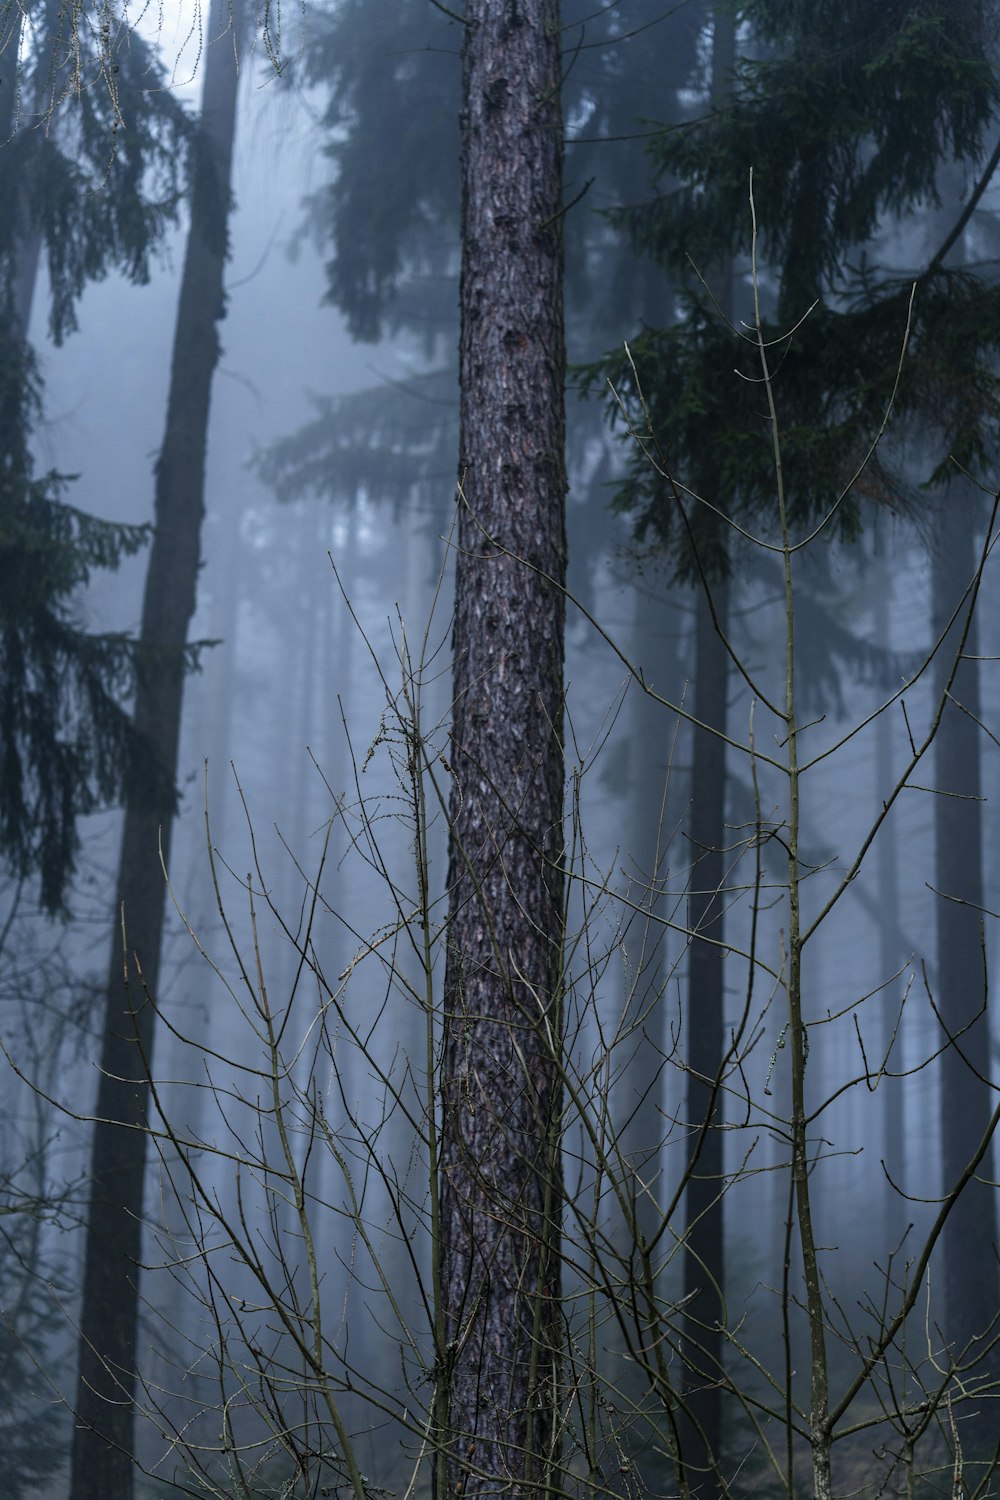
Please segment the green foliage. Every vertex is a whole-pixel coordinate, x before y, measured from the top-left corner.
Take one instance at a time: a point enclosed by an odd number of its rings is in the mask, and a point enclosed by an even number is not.
[[[0,216],[0,286],[7,289],[27,234],[40,233],[50,274],[50,330],[57,343],[76,326],[75,306],[86,284],[117,268],[135,282],[148,281],[150,257],[180,205],[191,123],[167,87],[163,67],[139,36],[125,28],[116,39],[104,41],[99,30],[81,23],[76,34],[82,50],[74,61],[68,60],[63,7],[51,5],[43,10],[41,31],[16,83],[18,104],[13,133],[0,150],[0,200],[17,208]]]
[[[260,457],[260,472],[283,500],[310,494],[350,505],[359,493],[393,505],[415,504],[435,513],[450,505],[457,457],[457,376],[461,45],[462,26],[424,0],[347,0],[315,14],[315,38],[301,62],[305,81],[326,91],[325,127],[332,180],[308,201],[308,228],[329,251],[327,298],[342,311],[355,338],[402,334],[431,367],[399,382],[385,381],[360,394],[317,402],[313,420]],[[566,198],[567,334],[571,348],[591,355],[635,325],[638,308],[661,302],[669,288],[658,270],[638,268],[624,236],[599,211],[649,190],[645,118],[677,104],[677,92],[695,65],[702,5],[665,8],[654,0],[634,0],[600,9],[574,2],[563,6],[565,41]],[[569,465],[574,475],[586,470],[594,505],[575,514],[574,560],[605,548],[606,496],[593,448],[593,414],[573,404],[569,412]],[[578,575],[573,586],[585,594],[587,581]]]
[[[944,452],[972,470],[984,463],[1000,436],[1000,389],[994,356],[1000,348],[1000,290],[965,271],[943,269],[916,285],[884,282],[878,297],[838,307],[820,302],[791,334],[779,323],[767,323],[762,331],[770,349],[782,444],[782,466],[791,522],[801,532],[831,512],[831,535],[846,542],[858,539],[866,503],[883,504],[903,511],[913,505],[912,488],[902,483],[895,463],[898,447],[874,444],[890,411],[894,436],[919,435],[932,412]],[[632,360],[617,351],[583,374],[585,389],[609,381],[617,396],[607,407],[612,421],[620,420],[620,400],[645,443],[632,451],[628,476],[617,491],[617,507],[633,517],[638,539],[670,552],[677,577],[690,580],[699,576],[692,538],[704,565],[728,567],[728,554],[739,555],[738,543],[719,513],[732,514],[773,541],[776,527],[772,427],[761,391],[757,340],[722,323],[715,308],[693,301],[687,319],[661,330],[647,330],[630,345]],[[950,467],[950,460],[932,462],[924,478],[933,483]],[[716,509],[696,504],[682,487],[686,484]],[[655,468],[649,461],[650,445],[660,458]]]
[[[314,418],[293,435],[274,444],[257,462],[262,478],[284,502],[307,496],[350,505],[361,495],[391,506],[399,514],[406,505],[438,510],[450,500],[457,446],[457,399],[452,371],[433,371],[404,382],[394,383],[336,398],[316,398]]]
[[[410,0],[346,0],[332,9],[316,13],[316,38],[302,61],[305,80],[328,90],[323,125],[329,137],[324,152],[333,167],[330,183],[312,198],[309,207],[311,226],[334,250],[328,266],[328,300],[343,311],[354,337],[376,341],[384,330],[396,331],[419,314],[406,293],[416,283],[423,303],[429,279],[457,271],[458,163],[457,147],[461,73],[457,60],[462,28],[442,12]]]
[[[658,443],[669,481],[637,454],[617,501],[634,518],[638,535],[669,549],[679,577],[697,575],[692,540],[705,560],[726,567],[733,533],[719,522],[723,512],[771,537],[774,484],[772,438],[755,339],[744,326],[730,329],[691,266],[705,269],[707,282],[722,258],[750,256],[754,224],[749,202],[751,171],[758,232],[756,259],[779,419],[790,520],[800,533],[830,513],[832,535],[847,541],[859,535],[866,503],[913,506],[915,491],[900,478],[898,439],[934,432],[937,450],[922,479],[938,482],[953,462],[976,471],[1000,437],[995,366],[1000,346],[1000,290],[970,269],[949,269],[936,254],[914,281],[877,262],[875,236],[892,226],[899,255],[900,216],[938,198],[938,172],[953,159],[974,167],[1000,104],[1000,84],[988,47],[983,8],[969,0],[852,0],[805,4],[792,0],[751,0],[739,8],[757,54],[737,63],[730,99],[692,124],[659,134],[649,148],[663,193],[613,216],[685,286],[684,316],[670,328],[647,330],[631,345],[644,400],[640,402],[632,366],[617,353],[583,375],[584,385],[609,378],[646,443]],[[680,485],[704,496],[716,510],[685,504]],[[890,414],[889,440],[872,449]]]
[[[623,211],[616,221],[628,228],[636,245],[676,272],[750,250],[748,186],[752,168],[760,234],[760,259],[779,269],[778,321],[795,321],[816,297],[841,294],[855,279],[846,257],[878,233],[885,215],[900,215],[924,201],[936,201],[936,171],[947,161],[976,162],[1000,101],[1000,83],[992,62],[982,0],[750,0],[737,9],[760,55],[738,61],[728,102],[688,124],[662,131],[650,145],[650,157],[663,191],[656,198]]]
[[[27,1160],[12,1171],[6,1160],[0,1168],[0,1286],[4,1287],[0,1316],[0,1491],[6,1500],[32,1500],[66,1461],[69,1445],[69,1415],[57,1397],[45,1373],[52,1368],[58,1342],[66,1337],[66,1322],[59,1298],[65,1291],[62,1269],[44,1249],[45,1222],[53,1217],[54,1203],[35,1193],[48,1191],[44,1173],[45,1145],[25,1142]]]
[[[462,26],[422,0],[347,0],[317,17],[316,38],[303,60],[305,81],[328,89],[324,121],[333,176],[309,204],[309,226],[334,251],[328,266],[328,300],[344,313],[354,338],[368,339],[405,329],[421,338],[430,355],[436,340],[457,330],[457,269],[459,262],[460,53]],[[565,56],[564,116],[567,123],[567,200],[579,199],[565,218],[568,312],[587,318],[586,345],[592,348],[599,328],[617,331],[649,294],[621,238],[596,211],[628,201],[649,186],[649,164],[645,154],[646,118],[676,103],[676,94],[694,67],[703,7],[690,5],[674,9],[633,1],[596,10],[585,3],[564,6]]]
[[[67,1416],[47,1387],[36,1359],[42,1355],[42,1339],[49,1340],[61,1315],[46,1285],[29,1275],[27,1296],[21,1298],[28,1303],[15,1324],[7,1311],[0,1315],[0,1482],[5,1500],[33,1500],[42,1486],[56,1474],[67,1458],[69,1439]],[[0,1251],[0,1266],[9,1258]],[[10,1264],[3,1268],[10,1274]]]
[[[39,874],[41,902],[49,912],[61,909],[78,848],[77,817],[118,799],[127,780],[152,795],[156,761],[134,731],[124,704],[134,679],[137,645],[121,635],[91,634],[81,627],[75,612],[78,593],[94,569],[111,569],[146,543],[148,527],[114,525],[94,519],[64,502],[66,481],[54,473],[38,479],[32,476],[27,442],[38,405],[38,388],[29,351],[18,338],[0,338],[0,620],[0,852],[17,877]]]
[[[77,618],[77,599],[94,569],[112,569],[146,542],[149,528],[107,524],[67,504],[63,476],[34,474],[30,438],[41,417],[41,390],[34,359],[17,325],[25,310],[15,306],[16,275],[32,268],[35,244],[44,251],[49,269],[51,335],[58,342],[76,326],[76,304],[86,285],[117,268],[135,282],[147,281],[151,255],[179,206],[192,125],[168,90],[163,70],[146,44],[125,26],[112,35],[110,21],[48,1],[21,11],[7,7],[2,17],[0,118],[9,134],[0,147],[0,284],[0,854],[18,878],[38,875],[41,903],[50,913],[62,909],[78,849],[77,817],[120,799],[126,790],[172,805],[154,754],[137,736],[125,706],[137,671],[136,644],[119,635],[89,633]]]
[[[443,11],[418,0],[345,0],[317,15],[315,37],[302,62],[305,81],[328,90],[324,117],[332,179],[309,203],[309,228],[333,250],[328,266],[328,299],[344,313],[354,336],[369,341],[404,329],[422,340],[429,358],[441,336],[456,337],[460,206],[459,179],[462,27]],[[650,184],[643,118],[677,106],[677,93],[695,64],[701,6],[664,7],[655,0],[632,0],[602,9],[575,3],[563,6],[565,42],[566,198],[573,205],[565,218],[568,312],[587,318],[586,346],[600,348],[599,328],[617,331],[621,319],[635,317],[635,267],[622,239],[597,212],[632,199]]]

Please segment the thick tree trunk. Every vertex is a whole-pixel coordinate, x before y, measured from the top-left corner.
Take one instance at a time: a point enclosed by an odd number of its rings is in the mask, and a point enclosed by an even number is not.
[[[145,1134],[165,897],[159,850],[168,861],[173,809],[129,798],[124,829],[93,1141],[70,1500],[128,1500],[133,1491],[133,1443],[139,1271],[142,1234]],[[190,226],[180,292],[164,440],[156,468],[154,540],[149,559],[141,626],[144,666],[137,689],[134,716],[137,729],[157,748],[166,785],[175,785],[183,692],[183,655],[196,595],[211,384],[220,349],[215,323],[224,315],[223,283],[237,99],[236,18],[231,0],[213,0],[204,59],[203,109],[192,195]],[[124,911],[125,956],[120,949]]]
[[[446,1347],[439,1352],[449,1375],[439,1402],[437,1495],[535,1496],[545,1487],[555,1438],[553,1411],[559,1360],[559,1073],[562,922],[564,453],[559,13],[556,0],[472,0],[467,9],[464,56],[460,511],[456,571],[449,928],[446,969],[442,1080],[440,1284]]]

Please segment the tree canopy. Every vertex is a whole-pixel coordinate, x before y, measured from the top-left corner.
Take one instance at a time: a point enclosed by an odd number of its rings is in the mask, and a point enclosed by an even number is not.
[[[57,343],[76,327],[77,305],[86,285],[117,267],[135,282],[148,279],[151,257],[180,206],[191,123],[165,85],[163,69],[138,35],[80,28],[78,50],[68,47],[64,9],[50,2],[31,12],[13,6],[4,17],[0,71],[0,198],[7,206],[0,227],[0,853],[19,880],[38,873],[41,905],[59,911],[76,864],[79,817],[120,799],[128,783],[161,799],[173,793],[159,784],[155,757],[131,725],[126,707],[138,666],[135,643],[122,635],[89,631],[81,615],[79,597],[93,570],[114,569],[148,540],[149,528],[103,522],[68,503],[69,476],[36,473],[32,438],[44,420],[43,384],[27,334],[39,258],[44,253],[48,269],[50,334]]]
[[[631,362],[615,351],[585,379],[609,378],[627,404],[637,400],[636,371],[647,411],[632,414],[661,438],[673,473],[691,480],[709,451],[718,493],[746,519],[767,508],[774,487],[768,419],[756,383],[756,340],[720,315],[711,268],[720,255],[734,257],[748,287],[754,258],[765,340],[772,349],[781,408],[783,459],[793,525],[807,525],[838,497],[833,529],[848,540],[858,536],[865,501],[907,506],[915,493],[901,478],[898,442],[875,443],[891,413],[893,440],[932,425],[939,437],[920,477],[937,482],[953,462],[975,471],[993,450],[999,431],[995,356],[1000,343],[1000,289],[988,269],[947,263],[947,237],[928,255],[912,214],[939,201],[940,173],[950,162],[969,179],[967,210],[955,233],[971,218],[996,163],[984,161],[987,133],[1000,105],[988,27],[989,7],[946,0],[800,4],[790,0],[754,0],[737,8],[755,49],[736,63],[730,96],[689,123],[663,128],[649,143],[658,192],[612,214],[638,251],[654,259],[683,286],[683,319],[667,327],[648,326],[631,344]],[[644,534],[672,547],[679,572],[692,570],[690,547],[676,526],[676,497],[644,459],[637,457],[618,499]],[[707,547],[714,522],[703,508],[696,524]]]

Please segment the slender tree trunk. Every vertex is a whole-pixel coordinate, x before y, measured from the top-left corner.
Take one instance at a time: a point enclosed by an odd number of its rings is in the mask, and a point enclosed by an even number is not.
[[[628,928],[622,1030],[625,1038],[614,1059],[615,1084],[614,1119],[617,1156],[634,1189],[634,1221],[619,1248],[624,1266],[631,1262],[637,1235],[649,1245],[661,1229],[664,1195],[662,1181],[662,1082],[671,1029],[663,989],[669,965],[664,891],[669,882],[667,871],[685,856],[668,845],[672,820],[667,808],[672,741],[676,723],[648,694],[636,692],[632,701],[626,793],[629,808],[627,840],[623,847],[626,873],[635,879],[629,896],[639,909]],[[676,667],[678,682],[685,677],[671,641],[666,640],[664,599],[650,581],[636,590],[631,657],[641,667],[646,682],[669,697],[669,673]],[[634,1371],[639,1383],[644,1383],[640,1367]]]
[[[93,1141],[70,1500],[129,1500],[133,1492],[134,1412],[137,1351],[138,1281],[142,1239],[145,1136],[165,897],[158,847],[169,861],[173,797],[157,808],[130,796],[125,819]],[[193,182],[190,226],[180,292],[164,440],[156,467],[154,540],[149,559],[141,626],[144,667],[137,689],[134,716],[137,729],[158,749],[165,786],[175,785],[183,690],[183,655],[196,594],[211,383],[220,350],[216,324],[224,312],[223,270],[226,257],[232,152],[236,118],[238,21],[230,0],[213,0],[204,59],[203,110]],[[120,949],[123,911],[126,954]]]
[[[0,9],[0,150],[7,148],[10,144],[17,127],[20,104],[20,79],[19,56],[24,19],[24,12],[19,4],[11,4]]]
[[[691,943],[688,960],[686,1112],[694,1162],[685,1194],[685,1303],[683,1383],[687,1421],[682,1447],[686,1478],[698,1500],[713,1500],[720,1492],[717,1476],[722,1437],[722,1331],[725,1272],[723,1197],[724,1162],[720,1074],[727,1049],[725,1030],[723,928],[725,857],[726,747],[719,735],[726,731],[729,656],[721,634],[728,630],[729,583],[726,574],[727,539],[723,537],[718,568],[704,557],[712,589],[712,604],[699,588],[695,626],[694,717],[708,729],[694,733],[690,832],[692,863],[688,915]],[[712,99],[718,106],[729,93],[735,57],[735,15],[717,5],[713,9]],[[714,268],[723,312],[732,314],[734,269],[728,259]]]
[[[556,1438],[554,1411],[559,1359],[559,1151],[562,918],[564,466],[560,59],[557,0],[470,0],[464,42],[462,331],[460,345],[461,490],[455,589],[453,771],[442,1091],[440,1286],[443,1312],[443,1363],[449,1374],[439,1398],[437,1496],[538,1496],[547,1486]]]
[[[719,1493],[713,1465],[719,1460],[722,1431],[719,1374],[722,1357],[722,1297],[725,1275],[723,1204],[723,1153],[722,1102],[718,1084],[725,1046],[723,934],[726,759],[724,743],[716,733],[695,730],[692,776],[690,833],[692,866],[688,904],[688,924],[691,935],[688,965],[686,1116],[694,1165],[685,1193],[685,1401],[692,1429],[683,1449],[689,1483],[697,1496],[713,1496]],[[693,713],[701,724],[725,733],[729,659],[703,592],[697,600]],[[727,629],[728,584],[722,580],[712,588],[719,628]]]
[[[885,1181],[885,1244],[894,1251],[899,1245],[906,1227],[908,1206],[901,1194],[906,1191],[906,1144],[903,1079],[886,1079],[882,1081],[883,1105],[883,1153],[890,1178]],[[880,980],[885,984],[904,960],[907,951],[900,946],[901,910],[898,849],[898,816],[901,810],[897,806],[880,832],[875,851],[880,918],[879,931]],[[905,1070],[906,1014],[897,1032],[901,986],[900,981],[885,989],[879,999],[881,1014],[881,1057],[892,1048],[888,1066],[891,1073]],[[893,723],[888,713],[881,714],[875,727],[876,798],[885,799],[894,782]],[[894,574],[887,555],[880,563],[875,608],[875,638],[888,647],[892,644],[891,608]]]
[[[988,1126],[993,1104],[990,1081],[993,1077],[984,936],[982,753],[978,617],[973,616],[935,744],[934,824],[937,902],[937,1003],[943,1027],[955,1040],[942,1054],[939,1077],[942,1189],[946,1194],[959,1182]],[[1000,1364],[995,1347],[983,1361],[984,1346],[996,1341],[1000,1300],[994,1146],[989,1146],[976,1178],[968,1183],[946,1223],[943,1235],[943,1307],[936,1314],[954,1357],[966,1365],[979,1358],[978,1378],[995,1378]],[[946,489],[931,558],[932,618],[935,637],[943,630],[972,580],[977,561],[977,538],[982,520],[981,494],[973,483],[956,477]],[[997,1450],[997,1427],[988,1404],[977,1401],[965,1412],[959,1410],[959,1435],[967,1458],[984,1458]],[[929,217],[928,235],[936,245],[953,224],[964,202],[964,182],[952,168],[942,173],[940,208]],[[934,686],[942,693],[961,642],[964,610],[938,655]],[[964,240],[949,255],[949,265],[965,260]]]
[[[633,690],[623,791],[628,811],[622,853],[629,900],[636,904],[622,939],[624,989],[619,1039],[612,1055],[612,1168],[627,1190],[630,1212],[615,1223],[608,1271],[622,1279],[623,1311],[629,1306],[628,1284],[639,1266],[644,1280],[647,1268],[636,1248],[654,1246],[647,1266],[654,1293],[661,1289],[658,1269],[668,1252],[663,1233],[664,1180],[671,1168],[664,1154],[664,1074],[670,1075],[676,1012],[670,984],[669,888],[685,852],[671,842],[671,832],[680,812],[677,790],[669,782],[677,721],[648,694]],[[665,1483],[666,1461],[659,1414],[650,1399],[650,1365],[656,1359],[642,1328],[614,1319],[599,1334],[624,1425],[628,1430],[627,1456],[639,1493],[658,1494]],[[665,597],[654,576],[636,584],[630,656],[649,685],[668,699],[690,669],[681,659]],[[634,1305],[647,1309],[640,1279]],[[636,1347],[645,1347],[646,1360],[633,1357]],[[652,1412],[651,1421],[636,1414]]]
[[[10,199],[8,231],[12,247],[10,283],[8,289],[10,313],[17,338],[27,341],[43,241],[40,204],[33,202],[32,180],[42,170],[38,158],[44,134],[53,124],[51,117],[62,100],[60,90],[68,71],[57,56],[60,33],[65,21],[61,0],[46,0],[41,9],[38,46],[30,65],[19,72],[18,54],[23,32],[24,16],[19,5],[14,3],[0,27],[0,48],[9,29],[10,40],[0,57],[0,149],[9,144],[14,135],[20,135],[21,179]]]
[[[937,793],[934,803],[938,903],[937,1002],[944,1026],[956,1040],[942,1055],[940,1077],[942,1192],[949,1192],[958,1181],[986,1130],[991,1113],[991,1058],[983,925],[983,889],[982,792],[978,624],[973,617],[949,703],[945,708],[935,747]],[[971,1340],[988,1333],[1000,1307],[993,1149],[982,1162],[978,1179],[968,1183],[944,1230],[944,1332],[960,1359]],[[946,514],[939,529],[932,559],[934,634],[944,628],[975,571],[979,491],[971,485],[956,479],[948,489]],[[944,647],[938,669],[938,689],[942,690],[959,643],[960,622]],[[987,1423],[995,1435],[996,1423],[990,1416]]]

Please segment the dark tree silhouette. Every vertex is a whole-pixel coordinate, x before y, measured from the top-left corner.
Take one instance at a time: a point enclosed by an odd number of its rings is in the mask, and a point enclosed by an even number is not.
[[[929,437],[919,478],[940,484],[954,460],[976,471],[1000,433],[991,387],[1000,333],[1000,295],[994,278],[952,264],[946,252],[960,236],[996,163],[985,163],[987,132],[1000,110],[1000,90],[990,51],[988,6],[944,0],[818,0],[752,0],[738,8],[754,39],[753,50],[736,63],[730,97],[685,128],[666,130],[650,144],[662,187],[656,197],[616,216],[685,289],[689,313],[681,325],[645,333],[630,346],[653,432],[670,444],[669,466],[702,494],[706,455],[716,478],[708,497],[753,525],[774,505],[773,453],[763,441],[755,353],[730,330],[690,269],[747,254],[756,228],[755,263],[766,270],[764,338],[781,347],[781,471],[796,536],[847,486],[881,428],[890,391],[895,393],[893,421]],[[980,1206],[973,1235],[961,1207],[944,1239],[947,1315],[958,1347],[990,1326],[997,1304],[993,1217]],[[683,570],[690,534],[677,520],[676,491],[641,457],[622,496],[641,530],[669,549]],[[925,506],[887,444],[868,457],[864,481],[837,508],[826,534],[854,542],[868,519],[862,499]],[[948,1189],[959,1180],[988,1123],[973,1075],[959,1082],[960,1051],[952,1049],[944,1105]],[[929,200],[936,202],[942,162],[961,162],[972,187],[946,217],[921,266],[901,276],[888,260],[906,229],[912,246]],[[948,963],[975,964],[974,914],[952,902],[941,918]],[[944,952],[937,984],[949,1027],[969,1024],[973,976],[968,967],[946,976]],[[966,868],[940,874],[942,888],[974,902],[975,840],[939,831],[939,848],[961,847]],[[970,754],[945,749],[962,716],[948,705],[937,753],[948,759],[948,775],[974,785]],[[804,695],[822,688],[837,650],[836,633],[825,626],[817,680],[800,683]],[[974,805],[942,797],[938,823],[975,816]],[[699,1050],[690,1093],[707,1090],[713,1059]],[[697,1215],[689,1189],[689,1221],[706,1229],[707,1180]],[[704,863],[694,882],[709,895],[718,873]],[[612,373],[620,392],[628,392],[632,372],[618,360]],[[706,1238],[691,1263],[715,1274]],[[979,1071],[984,1055],[974,1027],[968,1038]],[[735,392],[728,374],[735,363],[747,378]],[[694,943],[691,969],[712,959]],[[698,1174],[710,1179],[714,1165],[698,1156]],[[705,1117],[691,1097],[688,1112],[693,1125]],[[692,504],[694,528],[712,523]],[[705,831],[696,843],[710,849],[718,836]],[[965,663],[959,679],[971,687],[972,663]],[[900,346],[908,328],[907,359],[900,370]],[[748,211],[752,172],[756,219]]]
[[[29,8],[8,4],[0,15],[0,403],[0,854],[17,879],[37,876],[41,905],[52,913],[62,909],[78,850],[78,816],[119,800],[129,778],[140,795],[164,795],[147,774],[149,751],[123,706],[134,681],[135,645],[124,637],[87,631],[78,621],[77,598],[93,571],[114,567],[148,540],[147,529],[104,523],[72,507],[64,477],[36,472],[32,439],[44,420],[42,381],[27,335],[38,269],[43,258],[49,271],[49,326],[57,343],[74,328],[76,304],[86,284],[119,267],[135,282],[147,280],[150,254],[174,214],[185,157],[188,121],[163,84],[163,72],[139,37],[99,39],[83,26],[77,64],[100,75],[100,82],[79,96],[64,30],[72,21],[58,0],[45,0],[33,10],[30,45],[23,42]]]
[[[139,1269],[141,1258],[146,1123],[165,896],[160,860],[169,861],[187,634],[195,603],[204,502],[204,476],[211,384],[220,351],[216,322],[223,316],[232,152],[235,133],[241,15],[229,0],[216,0],[210,11],[204,60],[203,102],[192,185],[191,216],[176,323],[165,433],[156,467],[154,539],[149,560],[141,624],[141,660],[134,712],[135,727],[155,749],[163,784],[172,792],[155,804],[134,794],[128,802],[122,843],[92,1152],[70,1500],[127,1500],[133,1492],[133,1440]]]
[[[990,1125],[993,1091],[984,935],[982,742],[977,615],[959,607],[976,571],[982,508],[978,488],[958,478],[948,487],[948,508],[935,533],[931,563],[934,632],[939,635],[959,609],[939,659],[936,685],[944,692],[960,645],[964,656],[953,679],[935,745],[935,883],[940,897],[937,910],[937,1002],[945,1029],[956,1041],[942,1055],[940,1086],[942,1192],[950,1191],[966,1169]],[[995,1352],[984,1365],[981,1357],[997,1337],[996,1318],[1000,1304],[994,1150],[991,1145],[974,1180],[967,1185],[944,1228],[944,1306],[941,1324],[960,1364],[979,1363],[978,1376],[996,1372]],[[978,1421],[965,1417],[960,1428],[968,1451],[979,1457],[996,1446],[996,1427],[987,1410]]]
[[[723,919],[726,854],[726,733],[730,659],[726,638],[729,627],[729,539],[723,531],[702,548],[698,557],[693,712],[699,728],[694,731],[691,795],[688,925],[692,940],[688,955],[686,1112],[691,1141],[691,1175],[685,1191],[685,1404],[689,1422],[681,1450],[692,1493],[706,1500],[720,1493],[716,1466],[722,1454],[722,1380],[725,1289],[723,1081],[728,1055],[724,983]],[[723,108],[735,61],[735,15],[728,7],[715,5],[712,18],[712,102]],[[733,264],[725,256],[707,271],[724,314],[733,316]],[[719,488],[709,453],[700,462],[700,490],[724,510],[732,502]]]

